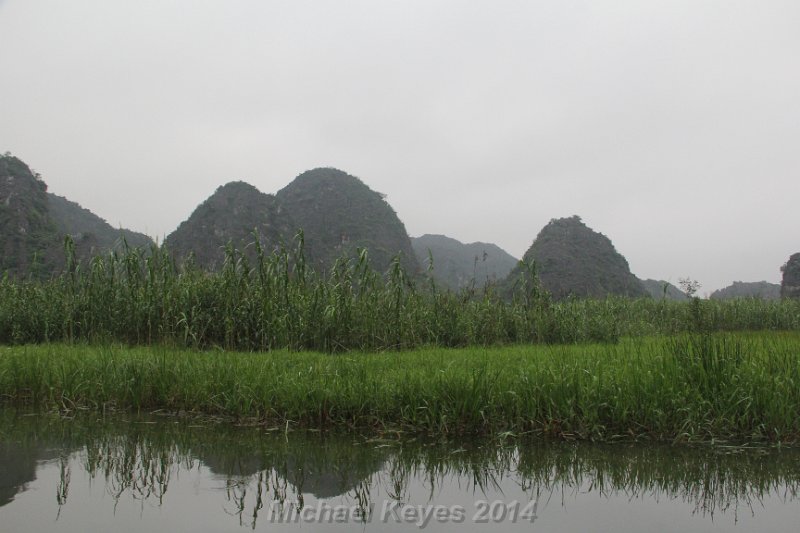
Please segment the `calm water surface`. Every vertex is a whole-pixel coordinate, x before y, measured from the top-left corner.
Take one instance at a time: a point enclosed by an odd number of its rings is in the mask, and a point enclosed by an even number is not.
[[[507,444],[477,441],[434,442],[388,436],[384,438],[276,431],[165,417],[85,415],[71,419],[49,415],[29,415],[0,410],[0,532],[183,531],[318,531],[570,531],[793,531],[800,517],[800,449],[571,444],[531,442]]]

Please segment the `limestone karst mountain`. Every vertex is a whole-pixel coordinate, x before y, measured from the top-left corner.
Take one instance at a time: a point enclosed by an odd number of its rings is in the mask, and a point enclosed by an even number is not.
[[[411,276],[419,271],[419,266],[404,225],[382,194],[372,190],[359,179],[340,170],[332,168],[317,168],[303,173],[276,194],[277,201],[283,211],[290,214],[294,229],[303,229],[307,261],[316,269],[328,269],[340,256],[355,256],[358,248],[367,248],[372,267],[381,272],[388,270],[393,258],[400,254],[402,265]]]
[[[781,296],[788,298],[800,298],[800,253],[794,253],[789,259],[785,265],[781,268],[782,272]]]
[[[147,247],[153,244],[152,239],[146,235],[126,229],[115,228],[103,219],[82,206],[63,197],[48,193],[48,199],[49,211],[58,228],[60,233],[70,234],[86,256],[90,255],[94,252],[101,252],[120,247],[123,239],[131,247]]]
[[[255,252],[252,245],[257,234],[264,252],[268,253],[282,244],[289,244],[292,237],[292,224],[288,215],[278,204],[273,195],[263,193],[251,185],[241,181],[235,181],[219,187],[213,194],[196,208],[189,218],[180,224],[178,228],[165,239],[165,247],[180,258],[186,258],[191,254],[199,267],[212,270],[220,268],[225,258],[225,248],[230,243],[237,249],[253,256]]]
[[[274,196],[263,193],[251,185],[240,181],[224,185],[198,207],[165,241],[167,248],[180,258],[193,254],[197,265],[209,269],[219,268],[224,260],[225,248],[229,243],[249,254],[253,254],[254,235],[258,235],[263,249],[268,252],[281,245],[292,246],[299,231],[303,231],[304,249],[307,263],[322,271],[329,269],[340,256],[355,257],[359,248],[367,248],[372,267],[380,271],[387,270],[394,256],[400,253],[402,263],[409,273],[418,272],[418,265],[405,228],[394,211],[380,194],[373,191],[356,178],[336,169],[320,168],[303,173]]]
[[[556,300],[570,296],[594,298],[602,298],[612,294],[634,297],[644,297],[649,296],[640,282],[630,271],[627,261],[614,247],[608,237],[587,227],[578,215],[567,218],[553,219],[541,230],[532,245],[523,257],[525,263],[535,262],[542,285]],[[505,283],[506,290],[510,291],[524,272],[519,264],[511,273]]]
[[[20,159],[8,154],[0,156],[0,267],[0,273],[6,272],[14,276],[49,277],[64,265],[64,239],[68,234],[75,243],[75,251],[80,259],[87,259],[93,255],[105,252],[121,245],[124,238],[130,247],[149,246],[152,242],[148,236],[123,229],[116,229],[94,213],[67,199],[47,192],[47,184]]]
[[[7,154],[0,157],[0,274],[7,272],[13,276],[32,275],[36,277],[45,277],[59,267],[63,261],[63,255],[60,251],[61,240],[59,230],[48,209],[47,187],[41,177],[34,174],[26,164],[16,157]]]

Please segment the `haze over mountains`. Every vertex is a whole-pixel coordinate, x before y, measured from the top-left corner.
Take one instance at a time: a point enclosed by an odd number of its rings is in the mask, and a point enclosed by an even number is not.
[[[448,236],[428,234],[410,239],[418,261],[424,268],[429,271],[431,256],[433,260],[432,277],[440,284],[452,290],[458,290],[468,286],[474,281],[477,287],[482,287],[488,282],[498,282],[505,278],[517,264],[518,260],[494,244],[478,242],[465,244]]]
[[[645,291],[654,299],[662,299],[684,301],[690,299],[689,296],[673,284],[663,280],[646,279],[640,281]]]
[[[47,187],[41,177],[34,174],[26,164],[17,158],[7,154],[0,157],[0,269],[0,273],[22,276],[47,277],[63,267],[65,260],[64,239],[68,234],[73,240],[77,257],[85,260],[95,254],[120,246],[123,238],[132,246],[146,246],[152,243],[149,237],[132,231],[114,228],[105,221],[73,202],[47,192]]]
[[[709,298],[722,300],[740,298],[755,298],[772,300],[780,298],[781,285],[770,283],[765,281],[753,282],[747,282],[735,281],[729,286],[712,292]]]
[[[303,231],[306,262],[318,270],[328,270],[339,257],[356,258],[360,249],[367,249],[372,268],[385,273],[396,256],[411,277],[428,273],[441,287],[453,290],[493,283],[508,293],[523,273],[525,265],[493,243],[464,243],[443,235],[425,235],[410,239],[403,223],[381,193],[372,190],[361,180],[335,168],[318,168],[302,173],[275,194],[268,194],[241,180],[224,184],[196,208],[163,243],[179,261],[191,256],[197,265],[210,271],[222,267],[227,245],[232,245],[253,259],[255,235],[266,254],[280,247],[294,247],[299,229]],[[20,160],[8,154],[0,156],[0,271],[16,276],[48,277],[64,266],[64,236],[72,236],[78,258],[87,259],[92,255],[120,247],[123,239],[132,247],[154,245],[148,236],[125,229],[116,229],[80,205],[47,192],[45,182]],[[578,216],[552,220],[541,230],[522,259],[526,263],[535,262],[542,285],[558,300],[569,296],[599,298],[611,295],[676,299],[688,299],[682,291],[666,281],[638,280],[608,237],[589,228]],[[776,284],[735,282],[732,286],[714,293],[711,298],[751,297],[778,298],[782,289]],[[795,254],[784,268],[783,295],[794,296],[800,283],[800,254]],[[433,256],[433,269],[428,268]]]
[[[51,193],[47,193],[49,212],[60,232],[72,236],[75,241],[83,243],[85,249],[88,242],[92,245],[85,251],[112,249],[118,245],[120,239],[124,239],[130,247],[145,247],[153,244],[152,238],[141,233],[122,228],[114,228],[107,222],[87,209],[63,197]]]
[[[609,236],[638,277],[672,282],[687,276],[700,281],[702,297],[737,280],[780,283],[779,267],[800,248],[798,229],[800,106],[798,3],[775,0],[773,8],[748,0],[725,10],[691,1],[602,3],[538,2],[459,3],[455,2],[196,2],[189,13],[180,2],[97,2],[98,9],[77,9],[72,2],[0,1],[0,38],[4,80],[0,109],[0,152],[10,150],[43,174],[50,191],[82,204],[112,224],[145,233],[161,242],[220,185],[239,178],[272,195],[305,170],[330,165],[359,177],[374,190],[386,194],[410,235],[443,234],[465,242],[491,242],[520,259],[549,219],[579,214],[590,227]]]

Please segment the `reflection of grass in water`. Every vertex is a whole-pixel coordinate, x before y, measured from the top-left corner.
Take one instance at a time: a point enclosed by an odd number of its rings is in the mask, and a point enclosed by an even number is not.
[[[800,493],[800,449],[777,449],[724,446],[679,447],[663,445],[638,446],[634,445],[611,445],[535,446],[522,448],[518,468],[521,478],[539,493],[548,493],[559,486],[577,489],[582,486],[606,496],[622,492],[631,499],[649,495],[683,500],[693,505],[695,510],[703,515],[730,510],[736,511],[743,506],[749,508],[769,496],[795,501]]]
[[[181,470],[192,470],[203,464],[213,473],[225,478],[230,512],[242,518],[247,506],[257,508],[266,501],[302,502],[304,492],[323,498],[347,494],[356,501],[364,502],[373,474],[380,469],[388,451],[367,445],[356,454],[352,448],[364,443],[364,439],[354,436],[331,435],[317,432],[278,434],[251,427],[237,427],[204,419],[177,419],[170,417],[119,416],[102,418],[84,414],[72,419],[51,415],[21,416],[10,410],[0,410],[0,438],[17,444],[20,449],[40,449],[56,447],[75,452],[90,478],[104,478],[106,491],[117,501],[125,497],[162,502],[172,478]],[[69,479],[69,461],[62,461],[58,498],[59,504],[66,503]]]
[[[77,451],[83,467],[92,478],[104,477],[107,490],[117,499],[128,497],[166,502],[169,484],[178,472],[197,468],[201,462],[226,480],[228,510],[245,524],[254,525],[267,504],[274,501],[303,506],[303,494],[316,493],[318,497],[344,496],[346,500],[365,509],[377,499],[390,498],[409,502],[411,480],[420,480],[428,486],[430,499],[453,477],[465,483],[463,490],[479,494],[515,483],[537,500],[562,489],[566,493],[587,488],[605,496],[622,493],[630,498],[647,497],[678,499],[689,503],[702,515],[749,507],[769,496],[795,500],[800,490],[800,450],[725,446],[603,445],[513,441],[462,440],[456,443],[434,442],[423,439],[368,439],[351,435],[291,432],[287,434],[209,423],[194,425],[192,421],[176,423],[169,417],[152,424],[153,419],[80,417],[71,421],[54,416],[19,417],[7,411],[0,411],[0,434],[5,441],[38,448],[55,447]],[[59,504],[66,503],[70,480],[69,461],[62,461],[62,481],[56,489]]]
[[[429,349],[403,353],[325,355],[312,353],[203,353],[154,348],[36,346],[5,349],[0,358],[0,397],[9,403],[72,410],[80,407],[103,408],[188,410],[290,427],[322,427],[365,428],[380,432],[390,429],[439,435],[467,434],[532,433],[575,439],[611,440],[643,438],[673,441],[708,441],[716,439],[792,441],[800,438],[800,335],[793,333],[744,333],[721,335],[698,334],[664,338],[632,338],[613,345],[530,346],[455,350]]]

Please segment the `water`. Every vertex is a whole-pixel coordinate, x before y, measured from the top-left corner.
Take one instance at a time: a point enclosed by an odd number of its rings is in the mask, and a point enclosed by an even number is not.
[[[445,443],[387,435],[382,438],[353,435],[270,431],[186,418],[84,415],[71,419],[49,415],[27,415],[0,410],[0,532],[172,531],[415,531],[645,531],[792,531],[800,514],[800,449],[632,445],[605,445],[457,440]]]

